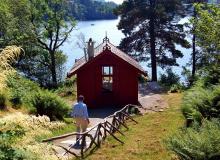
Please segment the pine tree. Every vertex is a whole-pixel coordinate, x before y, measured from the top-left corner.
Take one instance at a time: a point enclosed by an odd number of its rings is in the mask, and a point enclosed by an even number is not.
[[[136,53],[131,55],[135,56],[139,60],[145,60],[143,61],[151,60],[152,76],[152,81],[157,81],[157,66],[159,65],[163,68],[167,66],[171,66],[178,65],[175,59],[183,57],[181,51],[176,48],[176,44],[180,45],[186,48],[190,47],[188,42],[185,40],[185,36],[183,26],[184,25],[178,24],[179,19],[184,15],[184,8],[180,0],[127,0],[115,10],[115,13],[121,17],[118,27],[125,34],[125,38],[121,42],[120,46],[125,52]]]

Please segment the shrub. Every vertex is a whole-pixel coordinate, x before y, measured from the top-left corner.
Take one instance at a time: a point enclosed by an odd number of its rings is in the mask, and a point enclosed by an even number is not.
[[[36,92],[36,91],[40,90],[40,88],[38,84],[34,82],[20,76],[16,75],[12,77],[9,77],[7,81],[7,85],[10,91],[9,101],[11,102],[13,107],[18,108],[22,105],[28,106],[29,104],[29,96],[32,92]],[[28,93],[30,94],[27,94]]]
[[[0,160],[19,160],[28,159],[30,158],[26,156],[25,152],[22,151],[22,150],[15,148],[11,147],[13,146],[8,145],[0,144]]]
[[[76,84],[76,77],[72,77],[72,78],[66,80],[60,84],[59,85],[59,86],[54,92],[60,96],[64,97],[67,96],[73,96],[73,97],[75,96]]]
[[[144,83],[148,82],[148,77],[146,76],[140,75],[138,78],[139,83]]]
[[[23,159],[27,158],[25,153],[19,149],[14,147],[12,147],[12,145],[15,141],[17,138],[22,137],[25,133],[24,129],[21,126],[14,124],[9,128],[4,125],[5,124],[0,124],[0,156],[0,160],[6,160],[19,159]]]
[[[0,93],[0,109],[5,109],[6,107],[6,98],[5,94]]]
[[[170,86],[169,87],[175,84],[179,84],[180,78],[178,75],[173,72],[171,68],[169,68],[167,69],[165,74],[161,74],[160,77],[159,82],[164,85],[166,86]]]
[[[204,86],[208,86],[220,84],[220,65],[218,64],[216,65],[212,65],[205,68],[201,74],[202,80],[203,80]]]
[[[184,90],[185,87],[183,85],[179,84],[175,84],[171,86],[169,92],[173,93],[180,92],[183,90]]]
[[[175,134],[168,138],[166,142],[168,149],[169,149],[175,153],[180,159],[189,160],[216,160],[220,159],[220,122],[217,120],[213,120],[211,121],[205,120],[201,127],[195,124],[192,128],[188,128],[180,130],[179,132]]]
[[[12,107],[18,109],[16,108],[20,108],[22,104],[22,97],[20,93],[16,91],[12,92],[10,95],[10,99],[8,100],[12,103]]]
[[[184,97],[182,105],[182,111],[187,120],[197,121],[202,119],[202,117],[205,118],[209,119],[214,118],[220,118],[220,85],[216,85],[218,86],[214,86],[210,89],[205,89],[199,86],[196,86],[189,90]],[[193,118],[196,116],[198,118]],[[199,116],[200,114],[200,118]]]
[[[52,93],[47,90],[41,90],[41,91],[34,92],[30,98],[30,103],[34,110],[33,110],[35,114],[43,115],[47,115],[51,120],[55,120],[58,119],[62,120],[65,115],[67,115],[69,108],[63,100],[59,97],[53,93]]]
[[[49,118],[45,116],[41,116],[35,117],[37,116],[23,114],[19,112],[14,112],[16,113],[9,114],[0,119],[0,160],[20,160],[24,159],[33,160],[56,160],[58,159],[54,153],[51,145],[46,143],[38,143],[36,140],[37,137],[44,135],[52,135],[53,130],[61,129],[66,126],[64,123],[56,121],[57,122],[51,122]]]

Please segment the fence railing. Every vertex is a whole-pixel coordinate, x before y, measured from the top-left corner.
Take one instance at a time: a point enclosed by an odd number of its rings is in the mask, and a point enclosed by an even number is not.
[[[81,152],[77,153],[71,150],[73,148],[74,144],[69,145],[69,147],[67,148],[60,145],[59,147],[61,147],[65,152],[61,155],[64,156],[67,154],[70,154],[75,156],[76,157],[81,157],[83,158],[85,154],[88,150],[92,149],[92,150],[98,147],[100,147],[102,141],[104,141],[108,135],[111,136],[120,143],[123,144],[124,142],[114,135],[115,131],[124,136],[123,132],[119,130],[121,126],[126,127],[124,128],[129,129],[127,125],[126,124],[126,120],[130,119],[132,121],[136,123],[139,123],[133,119],[130,114],[131,114],[133,109],[137,109],[140,107],[138,106],[129,104],[125,106],[125,107],[111,115],[105,118],[103,122],[99,123],[93,127],[89,130],[83,133],[78,133],[76,132],[55,137],[49,139],[43,140],[43,142],[47,142],[60,139],[71,136],[75,135],[76,136],[80,136],[80,138],[76,141],[81,141],[80,151]],[[86,139],[90,140],[89,144],[86,148],[84,144],[86,144]],[[95,133],[91,133],[94,131],[95,129]]]

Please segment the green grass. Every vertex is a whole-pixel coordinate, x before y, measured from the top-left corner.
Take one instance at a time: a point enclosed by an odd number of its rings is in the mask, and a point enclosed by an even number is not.
[[[134,118],[140,123],[136,124],[131,122],[127,123],[130,129],[124,132],[126,136],[121,136],[118,134],[115,135],[125,142],[124,146],[120,144],[112,138],[110,137],[104,142],[100,149],[96,150],[93,154],[89,155],[86,159],[91,160],[99,160],[103,159],[108,160],[158,160],[162,159],[165,160],[176,159],[176,157],[166,149],[164,141],[167,137],[177,131],[179,127],[183,126],[184,120],[180,110],[180,106],[182,95],[178,93],[174,94],[162,95],[167,101],[169,105],[169,109],[167,109],[163,112],[151,113],[141,116]]]

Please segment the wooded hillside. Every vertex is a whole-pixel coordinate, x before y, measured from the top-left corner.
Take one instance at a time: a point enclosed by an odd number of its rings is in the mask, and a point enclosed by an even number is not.
[[[106,19],[115,19],[118,17],[113,14],[113,10],[117,5],[113,2],[106,2],[87,0],[70,0],[69,3],[69,9],[73,17],[74,17],[79,20],[89,20]]]

